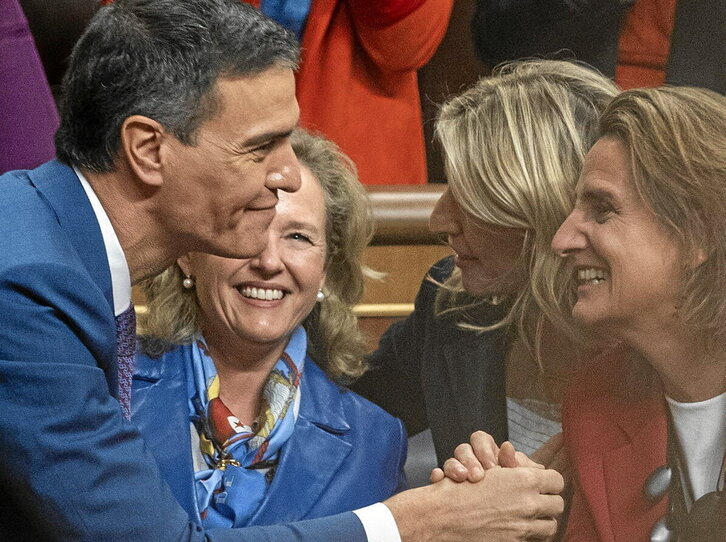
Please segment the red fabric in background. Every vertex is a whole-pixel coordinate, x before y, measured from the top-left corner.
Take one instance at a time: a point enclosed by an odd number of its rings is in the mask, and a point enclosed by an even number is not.
[[[425,151],[417,72],[433,55],[447,28],[453,0],[430,0],[413,2],[377,0],[314,0],[303,37],[301,67],[297,75],[297,95],[301,110],[301,125],[322,133],[337,143],[356,163],[363,184],[421,184],[427,181]],[[405,4],[410,8],[420,4],[416,9],[390,24],[391,6]]]
[[[368,4],[370,9],[364,10],[359,14],[360,22],[373,26],[384,26],[395,23],[406,17],[424,4],[427,0],[371,0]]]
[[[365,184],[421,184],[427,182],[426,162],[421,109],[416,72],[432,57],[447,28],[453,0],[313,0],[303,36],[301,67],[297,74],[297,95],[301,111],[301,126],[320,132],[338,144],[356,163],[361,181]],[[259,8],[259,0],[243,0]]]
[[[676,0],[638,0],[628,13],[618,41],[618,60],[616,68],[615,80],[624,90],[640,87],[652,87],[662,85],[665,81],[665,71],[668,60],[675,15]]]

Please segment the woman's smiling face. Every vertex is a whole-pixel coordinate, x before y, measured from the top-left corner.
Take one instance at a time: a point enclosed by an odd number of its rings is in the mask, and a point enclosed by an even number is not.
[[[232,259],[199,253],[191,253],[178,261],[184,272],[194,276],[200,317],[200,327],[210,347],[217,350],[231,344],[238,347],[253,343],[284,347],[293,331],[307,316],[315,305],[317,291],[323,287],[326,274],[326,213],[322,188],[307,168],[301,167],[301,189],[292,193],[280,192],[275,216],[269,228],[267,246],[258,256],[247,259]]]
[[[657,217],[636,192],[628,150],[621,141],[613,138],[603,138],[597,142],[586,156],[581,176],[577,186],[577,198],[575,208],[558,230],[552,242],[553,250],[567,258],[573,270],[573,279],[577,288],[577,299],[572,315],[585,326],[602,328],[621,336],[619,331],[645,330],[668,324],[675,317],[683,276],[683,255],[679,244],[671,233],[658,221]]]

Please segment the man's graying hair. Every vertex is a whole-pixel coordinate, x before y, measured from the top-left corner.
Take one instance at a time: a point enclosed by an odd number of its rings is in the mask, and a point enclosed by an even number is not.
[[[219,102],[214,90],[218,77],[253,75],[275,66],[295,69],[299,55],[299,48],[295,36],[241,0],[117,0],[98,11],[75,47],[63,83],[63,99],[61,107],[61,124],[56,136],[57,156],[64,162],[98,172],[112,172],[120,143],[120,129],[125,119],[136,114],[155,119],[183,143],[193,145],[197,128],[217,110]]]

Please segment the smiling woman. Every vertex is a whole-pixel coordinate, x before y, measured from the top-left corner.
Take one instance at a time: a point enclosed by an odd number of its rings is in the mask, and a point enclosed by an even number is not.
[[[577,190],[577,204],[552,241],[552,247],[570,263],[574,288],[574,318],[608,341],[621,343],[583,367],[567,394],[563,415],[567,449],[577,471],[577,487],[566,541],[658,540],[701,541],[722,540],[726,527],[726,305],[722,284],[726,273],[726,123],[726,98],[708,91],[688,88],[662,88],[629,91],[616,98],[601,118],[601,138],[587,155]]]
[[[195,252],[187,254],[163,274],[144,283],[148,306],[133,385],[132,420],[139,426],[179,502],[206,527],[258,525],[334,514],[382,501],[404,486],[402,468],[406,450],[405,433],[400,422],[337,383],[357,377],[365,370],[363,355],[365,345],[351,309],[362,294],[363,269],[360,256],[372,233],[367,200],[350,161],[330,141],[298,131],[289,138],[301,167],[301,188],[293,193],[280,193],[275,217],[267,231],[265,248],[249,259],[232,259]],[[298,488],[307,488],[303,499]]]
[[[574,211],[560,228],[553,241],[553,247],[567,256],[576,274],[577,298],[572,315],[587,326],[598,326],[601,333],[638,329],[654,319],[661,321],[664,326],[674,320],[684,270],[682,249],[672,232],[665,227],[647,203],[638,196],[626,146],[618,139],[608,137],[600,140],[588,154],[578,187],[578,196]]]

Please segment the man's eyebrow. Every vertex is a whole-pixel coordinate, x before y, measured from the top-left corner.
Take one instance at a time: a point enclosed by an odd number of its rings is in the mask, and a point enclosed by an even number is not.
[[[261,144],[276,140],[283,139],[288,137],[292,134],[293,130],[287,130],[285,131],[279,131],[267,132],[256,135],[251,138],[244,141],[243,144],[244,148],[256,147]]]

